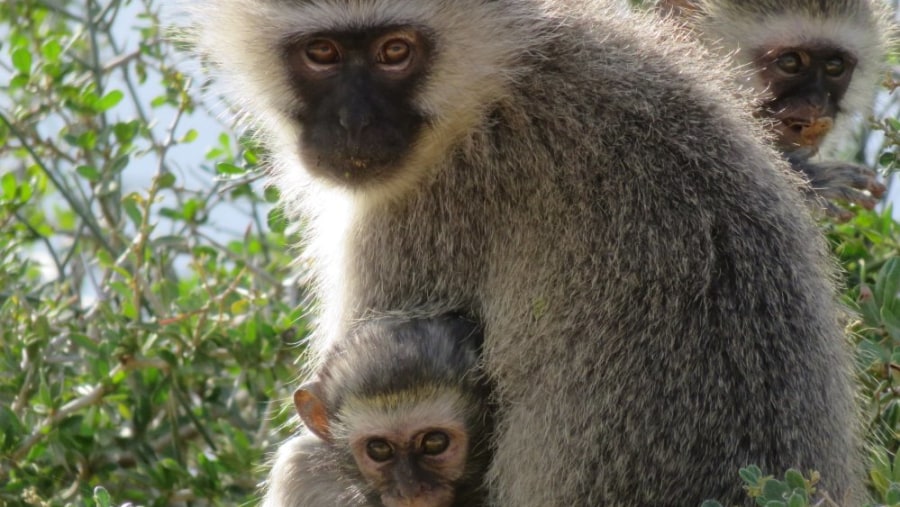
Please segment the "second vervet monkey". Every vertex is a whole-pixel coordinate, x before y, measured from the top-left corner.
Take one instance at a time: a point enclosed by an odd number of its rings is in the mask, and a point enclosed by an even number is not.
[[[658,8],[684,24],[736,69],[742,82],[754,89],[758,116],[769,121],[776,145],[795,169],[809,180],[808,196],[830,215],[839,219],[849,219],[853,213],[834,203],[852,203],[872,209],[885,190],[871,169],[852,162],[812,159],[822,148],[827,152],[837,136],[831,133],[843,131],[854,115],[870,111],[876,88],[885,70],[886,48],[889,32],[884,6],[877,0],[660,0]]]

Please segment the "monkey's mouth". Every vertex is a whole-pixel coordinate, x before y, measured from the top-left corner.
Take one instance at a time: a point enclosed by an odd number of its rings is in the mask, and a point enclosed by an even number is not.
[[[340,153],[317,153],[304,156],[304,165],[313,175],[321,177],[338,184],[352,187],[385,180],[391,177],[399,165],[399,161],[394,157],[365,156],[359,153],[352,154]]]
[[[824,138],[833,128],[833,119],[826,117],[821,117],[814,119],[800,119],[788,118],[782,120],[775,126],[779,133],[779,147],[785,150],[790,150],[800,148],[807,150],[812,150],[813,155],[821,144]]]
[[[451,490],[447,488],[437,488],[421,492],[417,495],[412,497],[405,497],[401,495],[383,494],[381,498],[384,505],[391,507],[395,506],[399,507],[403,506],[418,507],[452,507],[455,497]]]

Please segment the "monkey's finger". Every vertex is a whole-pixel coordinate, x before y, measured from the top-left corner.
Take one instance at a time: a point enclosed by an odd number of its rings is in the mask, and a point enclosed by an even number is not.
[[[878,204],[879,199],[863,191],[845,186],[837,186],[826,188],[815,188],[813,189],[819,197],[824,199],[830,202],[835,201],[858,205],[866,209],[872,209]]]
[[[832,162],[823,164],[810,165],[809,175],[811,184],[814,188],[835,188],[846,187],[869,191],[874,197],[880,197],[886,189],[878,180],[876,172],[868,167],[852,163]]]
[[[870,193],[870,194],[876,198],[881,198],[886,193],[887,187],[879,181],[872,179],[869,184],[866,188]]]
[[[842,223],[849,221],[854,217],[854,213],[851,211],[840,207],[834,203],[824,200],[820,200],[823,214],[835,222]]]

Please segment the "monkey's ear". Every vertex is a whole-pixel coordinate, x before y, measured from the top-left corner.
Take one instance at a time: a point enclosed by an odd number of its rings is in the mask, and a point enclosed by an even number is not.
[[[328,413],[324,403],[319,395],[320,391],[320,384],[315,381],[311,381],[304,384],[294,392],[293,397],[295,407],[299,416],[309,430],[320,438],[326,441],[331,442]]]

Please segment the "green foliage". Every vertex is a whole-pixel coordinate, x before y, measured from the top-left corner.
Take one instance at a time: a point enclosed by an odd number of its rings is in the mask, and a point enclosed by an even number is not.
[[[763,474],[761,469],[754,465],[740,469],[739,474],[744,483],[748,497],[754,500],[755,504],[764,507],[809,507],[813,505],[821,505],[825,502],[833,502],[826,496],[821,499],[817,499],[815,486],[819,479],[818,473],[812,472],[809,479],[805,478],[800,472],[794,469],[790,469],[785,473],[783,481]],[[707,500],[700,507],[723,507],[719,502],[712,500]]]
[[[176,55],[159,32],[159,6],[154,2],[95,2],[21,0],[0,3],[0,77],[4,86],[0,105],[0,505],[164,505],[196,502],[230,505],[252,501],[262,476],[261,463],[288,417],[282,410],[305,326],[295,292],[283,219],[271,210],[272,192],[258,189],[257,152],[225,134],[201,142],[200,131],[221,131],[190,87],[190,79],[172,66]],[[178,156],[203,153],[186,169],[175,164]]]

